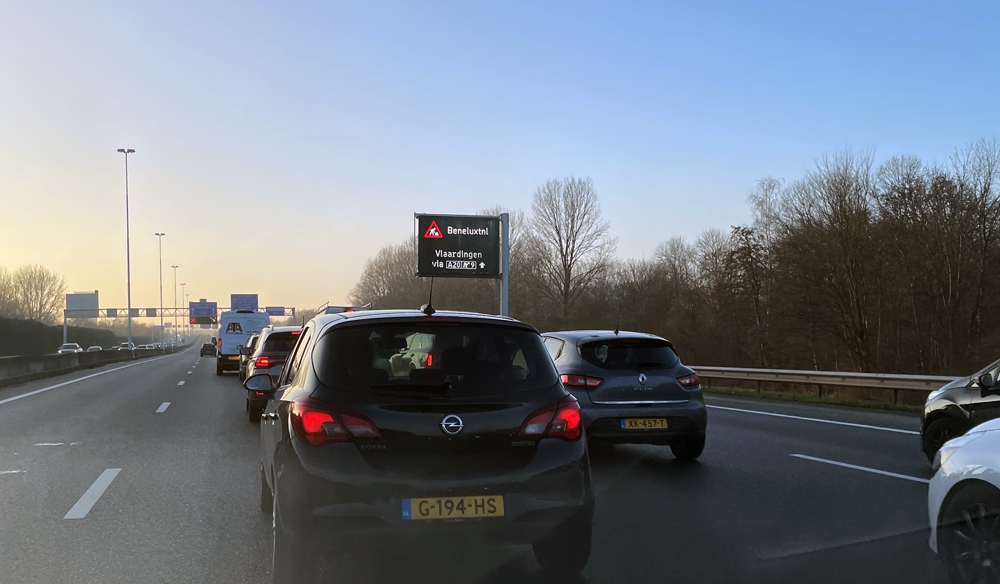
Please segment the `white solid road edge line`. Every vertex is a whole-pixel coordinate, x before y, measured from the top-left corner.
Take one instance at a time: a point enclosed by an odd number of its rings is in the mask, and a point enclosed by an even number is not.
[[[790,454],[791,457],[823,463],[866,472],[922,483],[927,485],[930,480],[920,478],[862,466],[805,455],[799,454]]]
[[[181,380],[183,381],[179,381],[177,385],[180,386],[181,386],[185,384],[185,381]]]
[[[106,469],[68,512],[63,519],[82,519],[86,516],[113,481],[120,472],[120,468]]]
[[[846,426],[912,435],[919,435],[918,431],[876,426],[815,418],[806,417],[753,410],[735,408],[715,405],[707,405],[708,408],[739,412],[806,421]]]
[[[165,412],[170,405],[171,402],[163,402],[160,407],[156,410],[156,413],[161,413]]]
[[[149,363],[173,356],[174,355],[166,355],[161,357],[157,357],[133,363],[105,371],[103,371],[43,388],[1,400],[0,405],[12,402],[27,397],[39,394],[54,389],[117,371],[127,368],[135,366]]]

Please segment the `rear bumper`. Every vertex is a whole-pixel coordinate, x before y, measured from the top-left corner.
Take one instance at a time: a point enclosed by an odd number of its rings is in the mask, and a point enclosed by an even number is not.
[[[580,401],[588,440],[605,443],[670,444],[681,442],[704,434],[707,423],[707,411],[700,391],[691,393],[692,398],[686,402],[677,404],[623,405],[600,405],[591,403],[588,396],[581,396]],[[624,430],[621,421],[628,418],[662,418],[667,420],[667,428],[663,430]]]
[[[288,533],[303,534],[323,549],[350,541],[356,543],[370,537],[380,541],[391,539],[454,538],[460,541],[516,544],[536,541],[567,520],[582,514],[592,517],[594,501],[590,483],[589,464],[584,441],[580,440],[569,450],[566,444],[540,444],[535,459],[526,467],[503,475],[455,479],[404,477],[370,471],[354,444],[325,450],[321,469],[298,460],[286,465],[278,479],[277,498]],[[448,520],[408,520],[403,517],[404,499],[422,497],[480,496],[503,495],[504,517]],[[306,449],[317,451],[305,453],[308,460],[320,451],[297,443],[295,450]],[[346,473],[345,468],[364,469],[358,474]],[[575,457],[565,461],[567,450],[575,451]]]
[[[219,355],[217,358],[220,363],[221,369],[227,371],[238,371],[240,368],[240,361],[238,355]],[[235,359],[231,357],[236,357]]]

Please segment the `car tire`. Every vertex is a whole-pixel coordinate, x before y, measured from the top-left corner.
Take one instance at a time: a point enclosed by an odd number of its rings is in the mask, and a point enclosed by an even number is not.
[[[224,373],[221,360],[217,359],[216,374],[221,377]]]
[[[533,543],[532,548],[537,562],[545,572],[557,577],[579,574],[588,562],[591,551],[593,528],[593,506],[589,505],[574,516],[554,529],[542,539]]]
[[[264,405],[260,404],[256,404],[252,402],[248,402],[248,418],[250,423],[259,424],[264,410]]]
[[[282,524],[278,497],[272,497],[272,538],[273,542],[272,565],[272,584],[313,584],[315,580],[315,558],[309,558],[310,554],[303,548],[304,542],[298,542],[285,532]]]
[[[260,508],[263,513],[273,512],[273,496],[267,483],[265,474],[262,467],[260,479],[261,484],[260,503]]]
[[[938,540],[940,557],[944,562],[951,583],[994,582],[996,576],[995,567],[1000,560],[996,551],[1000,546],[1000,490],[983,481],[974,480],[948,501],[942,509],[939,520]]]
[[[922,444],[922,448],[929,461],[933,461],[938,451],[945,442],[962,435],[968,430],[968,424],[959,419],[948,417],[942,417],[932,421],[923,431],[921,436]]]
[[[673,454],[677,459],[685,461],[694,461],[702,454],[705,446],[705,436],[701,435],[696,438],[691,438],[675,444],[671,444],[670,448]]]

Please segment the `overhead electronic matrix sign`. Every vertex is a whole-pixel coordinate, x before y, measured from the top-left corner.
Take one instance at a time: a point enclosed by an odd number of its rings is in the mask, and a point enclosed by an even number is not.
[[[258,311],[258,294],[231,294],[230,310],[245,310]]]
[[[284,316],[285,310],[284,306],[266,306],[265,311],[268,315],[273,316]]]
[[[416,275],[422,277],[450,277],[501,278],[500,256],[501,242],[500,217],[415,214],[417,249],[417,266]]]
[[[189,302],[189,310],[190,324],[195,324],[208,325],[217,323],[217,302],[203,302]]]

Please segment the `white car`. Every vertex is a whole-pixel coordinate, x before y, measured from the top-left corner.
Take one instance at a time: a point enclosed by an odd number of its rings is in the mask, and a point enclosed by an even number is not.
[[[946,442],[937,453],[933,462],[936,473],[929,483],[928,506],[931,532],[929,546],[946,564],[950,579],[952,583],[995,582],[1000,564],[1000,430],[1000,419],[994,419],[973,428],[964,435]]]
[[[89,346],[86,351],[89,352],[98,352],[103,350],[102,347],[95,345],[91,346]]]
[[[84,352],[83,348],[79,344],[75,343],[65,343],[60,346],[57,350],[57,354],[61,354],[80,353]]]

